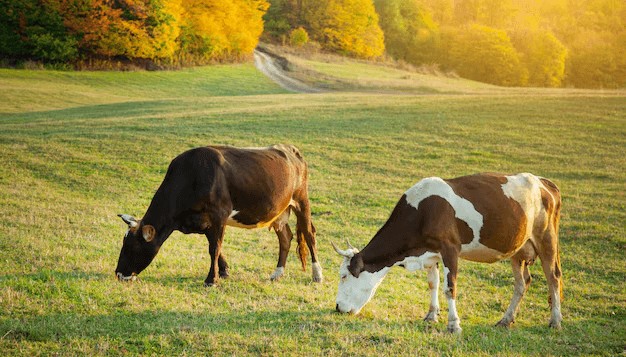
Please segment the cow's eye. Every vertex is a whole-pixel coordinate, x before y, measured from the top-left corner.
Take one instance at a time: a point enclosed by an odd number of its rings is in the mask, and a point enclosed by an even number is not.
[[[345,281],[347,277],[347,275],[343,275],[340,277],[341,281]]]

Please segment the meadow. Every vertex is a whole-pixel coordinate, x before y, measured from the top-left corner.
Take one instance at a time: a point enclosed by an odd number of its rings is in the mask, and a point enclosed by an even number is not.
[[[387,355],[553,356],[626,354],[626,92],[484,89],[481,85],[445,79],[446,89],[421,90],[431,84],[410,73],[397,76],[403,84],[384,92],[385,82],[358,82],[355,87],[375,86],[371,91],[333,91],[317,94],[289,94],[258,73],[250,63],[165,72],[109,73],[0,70],[0,355]],[[548,329],[549,312],[545,279],[539,265],[532,266],[533,282],[523,301],[516,322],[510,330],[493,327],[508,306],[514,284],[508,261],[491,264],[460,262],[457,305],[463,329],[462,336],[446,334],[446,304],[442,294],[440,321],[431,325],[422,321],[429,303],[426,272],[411,273],[394,268],[359,316],[341,315],[333,312],[340,259],[329,242],[363,247],[385,221],[402,193],[421,178],[431,176],[453,177],[482,171],[530,172],[552,179],[562,190],[561,258],[564,277],[563,330]],[[126,226],[116,215],[122,212],[142,217],[172,158],[188,148],[210,144],[264,146],[280,142],[298,145],[310,165],[310,194],[325,282],[312,284],[310,267],[303,273],[292,248],[284,278],[274,283],[268,279],[276,264],[278,243],[273,231],[227,228],[224,249],[231,266],[231,277],[212,289],[201,286],[210,264],[205,236],[173,233],[154,261],[134,283],[119,283],[113,275]],[[327,71],[327,76],[344,74],[346,69],[320,64],[310,70]],[[351,76],[346,73],[340,81],[344,87]],[[416,90],[402,91],[410,81]],[[382,72],[371,68],[370,78]]]

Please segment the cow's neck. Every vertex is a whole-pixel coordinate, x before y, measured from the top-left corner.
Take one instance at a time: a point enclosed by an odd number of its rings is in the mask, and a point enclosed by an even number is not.
[[[364,269],[370,272],[376,272],[386,267],[390,267],[402,260],[407,256],[403,246],[397,243],[397,241],[402,238],[396,235],[393,229],[385,225],[372,239],[370,242],[360,253],[363,259]]]
[[[151,203],[142,220],[143,225],[151,225],[155,228],[156,232],[155,240],[161,245],[171,234],[175,229],[172,216],[164,207],[155,204],[155,199]]]
[[[438,248],[427,246],[421,236],[416,236],[413,232],[405,227],[396,223],[392,224],[386,223],[377,233],[368,244],[360,253],[362,257],[365,270],[372,272],[380,270],[386,267],[391,267],[395,265],[400,265],[404,266],[403,262],[406,258],[413,257],[420,257],[427,252],[438,253]]]

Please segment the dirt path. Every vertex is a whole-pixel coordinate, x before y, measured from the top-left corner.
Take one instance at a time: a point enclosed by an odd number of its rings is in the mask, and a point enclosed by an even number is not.
[[[315,93],[320,92],[323,90],[312,87],[300,81],[290,77],[280,64],[278,60],[266,53],[256,50],[254,52],[254,62],[257,69],[259,70],[276,83],[286,90],[299,93]]]

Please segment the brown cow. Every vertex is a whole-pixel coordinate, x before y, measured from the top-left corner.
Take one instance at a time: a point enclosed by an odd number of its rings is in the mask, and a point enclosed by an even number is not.
[[[238,148],[226,146],[210,146],[191,149],[181,154],[172,161],[161,185],[155,194],[147,211],[140,221],[129,215],[119,215],[129,225],[119,257],[116,273],[119,280],[131,280],[149,265],[164,242],[175,229],[186,234],[197,233],[205,234],[208,240],[211,265],[204,285],[211,286],[216,283],[216,271],[222,277],[228,277],[228,266],[221,250],[226,225],[247,228],[269,227],[274,229],[278,237],[280,249],[277,268],[271,276],[272,280],[278,279],[283,273],[292,238],[292,233],[288,223],[290,211],[294,212],[297,218],[296,232],[299,256],[304,270],[306,263],[307,246],[311,253],[313,281],[322,282],[322,269],[317,259],[315,229],[311,221],[311,214],[308,196],[308,172],[307,165],[296,147],[289,145],[276,145],[266,148]]]
[[[439,276],[438,262],[442,261],[444,269],[444,290],[448,303],[448,332],[461,332],[460,322],[455,305],[458,258],[488,263],[510,258],[515,282],[513,298],[508,309],[497,325],[508,327],[514,320],[519,304],[531,281],[528,267],[539,255],[548,284],[551,309],[550,327],[560,328],[562,318],[560,309],[562,286],[558,239],[561,199],[559,189],[551,181],[527,173],[510,176],[486,173],[446,180],[435,177],[422,180],[405,192],[387,221],[361,252],[352,247],[342,251],[335,246],[336,252],[345,257],[340,269],[340,279],[336,303],[336,311],[356,313],[368,302],[391,267],[400,266],[412,271],[426,268],[431,296],[430,309],[424,320],[436,321],[439,310],[438,294]]]

